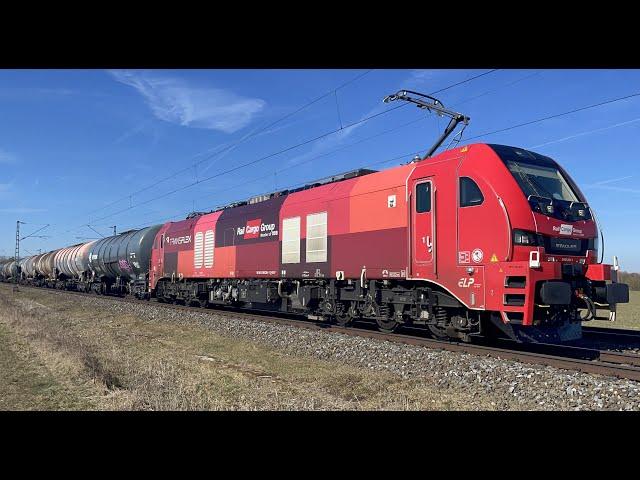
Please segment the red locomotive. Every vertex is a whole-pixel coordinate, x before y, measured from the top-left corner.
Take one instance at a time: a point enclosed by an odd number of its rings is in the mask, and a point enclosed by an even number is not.
[[[495,328],[511,338],[531,341],[576,339],[580,336],[581,321],[596,318],[597,308],[607,308],[613,321],[617,303],[628,302],[628,285],[616,283],[616,269],[598,262],[598,229],[585,197],[562,167],[550,158],[523,149],[499,145],[475,144],[447,151],[429,159],[379,172],[360,170],[331,178],[295,191],[276,192],[181,222],[167,223],[158,231],[151,258],[149,291],[163,301],[225,305],[307,314],[315,318],[333,319],[344,326],[357,319],[374,320],[382,330],[391,331],[400,325],[424,325],[435,335],[466,339]],[[404,92],[394,96],[440,113],[448,113],[437,100],[428,104]],[[432,152],[457,125],[469,119],[456,113]]]
[[[194,214],[185,220],[147,229],[130,253],[131,246],[101,253],[105,248],[88,251],[88,270],[74,288],[97,290],[92,282],[100,284],[100,291],[123,291],[164,301],[203,306],[223,305],[307,315],[311,318],[347,325],[356,320],[376,322],[381,331],[392,331],[402,325],[423,326],[436,336],[470,340],[473,335],[501,335],[524,341],[562,341],[580,338],[582,321],[597,318],[598,309],[609,310],[609,320],[615,320],[616,304],[629,302],[628,286],[617,282],[617,267],[600,263],[597,223],[585,197],[565,170],[551,158],[519,148],[500,145],[474,144],[448,150],[427,160],[459,123],[468,124],[468,117],[446,110],[437,99],[405,91],[387,98],[410,101],[425,109],[452,117],[448,127],[423,160],[382,171],[360,170],[331,177],[302,188],[254,197],[207,214]],[[106,267],[119,262],[127,268],[136,275],[113,273]],[[144,273],[148,256],[151,249],[148,276]],[[106,266],[93,272],[93,263]]]

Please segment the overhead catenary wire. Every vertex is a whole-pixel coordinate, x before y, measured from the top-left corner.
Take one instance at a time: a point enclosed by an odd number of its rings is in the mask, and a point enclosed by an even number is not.
[[[353,82],[367,74],[372,70],[370,70],[349,81],[329,92],[311,102],[306,105],[274,122],[259,130],[254,132],[248,136],[246,136],[240,141],[243,141],[264,131],[273,126],[279,122],[291,116],[327,96],[336,93],[338,89],[342,88],[348,84]],[[484,76],[497,71],[496,69],[477,75],[456,83],[444,88],[431,93],[432,94],[442,92],[454,87]],[[130,207],[122,211],[126,211],[136,207],[136,206],[140,206],[150,202],[158,198],[156,198],[142,203],[138,205],[133,205],[131,201],[132,195],[134,195],[149,188],[152,188],[152,185],[130,195],[128,195],[117,201],[103,207],[101,209],[105,208],[127,198],[130,200]],[[346,127],[341,124],[340,130],[354,126],[364,122],[370,119],[389,112],[398,108],[400,108],[405,105],[403,105],[370,116],[357,122],[354,122]],[[204,182],[221,175],[220,173],[215,175],[198,181],[196,175],[196,181],[192,184],[180,188],[175,190],[174,192],[170,192],[169,194],[182,190],[196,184]],[[336,132],[333,131],[305,142],[299,145],[294,146],[284,150],[282,153],[298,147],[312,142]],[[207,160],[205,159],[173,174],[174,176],[180,173],[193,167],[194,169],[198,164]],[[375,163],[386,163],[405,156],[407,154],[380,162]],[[245,166],[255,163],[255,162],[250,162],[233,169],[230,169],[229,172],[234,171]],[[379,136],[388,132],[389,131],[385,131],[368,138],[373,138]],[[98,219],[98,221],[109,217],[122,212],[115,212],[114,214]],[[154,186],[163,181],[172,177],[166,177],[162,180],[153,185]],[[103,236],[89,225],[84,224],[100,235]],[[278,152],[267,157],[266,158],[277,155],[282,152]],[[413,123],[423,119],[421,118],[408,123]],[[361,140],[361,141],[353,143],[355,144],[360,143],[365,140]],[[212,155],[215,155],[223,152],[216,152]],[[346,148],[352,145],[345,146],[341,148]],[[261,159],[256,160],[256,162],[262,160]],[[339,114],[339,108],[338,110],[338,116]],[[223,174],[228,172],[224,172]],[[337,101],[337,95],[336,98]]]
[[[203,159],[173,173],[145,187],[99,208],[91,211],[86,214],[86,216],[109,207],[140,193],[144,192],[194,167],[228,151],[240,145],[249,139],[254,137],[259,134],[315,104],[328,96],[337,94],[338,90],[342,89],[367,75],[375,69],[370,69],[365,72],[360,74],[298,108],[263,127],[251,132],[232,144],[218,150]],[[199,156],[197,155],[191,158]]]
[[[612,99],[581,107],[564,112],[548,116],[533,120],[487,132],[465,139],[467,140],[471,140],[512,130],[518,128],[531,125],[582,111],[614,103],[636,97],[640,96],[640,92]]]
[[[92,227],[91,225],[87,224],[86,226],[96,233],[102,237],[104,237],[104,235],[99,232]]]
[[[345,128],[349,128],[359,124],[361,124],[371,119],[405,106],[405,104],[369,116],[345,126],[341,126],[339,130],[332,131],[301,143],[301,144],[290,147],[280,152],[277,152],[266,157],[249,162],[239,166],[206,178],[198,180],[188,185],[184,186],[162,195],[163,196],[172,194],[190,187],[197,184],[205,182],[229,172],[234,171],[262,160],[310,143],[330,135]],[[494,72],[498,69],[494,69],[460,81],[431,93],[433,94],[447,90],[456,86],[464,84]],[[158,199],[159,196],[136,205],[130,203],[130,207],[106,216],[93,220],[93,223],[118,214],[146,204]],[[391,131],[426,118],[427,117],[422,117],[396,128],[381,132],[372,136],[336,150],[340,150],[375,137],[385,134]],[[368,71],[346,83],[327,93],[323,96],[316,99],[313,103],[331,94],[337,90],[358,79],[370,72]],[[293,115],[306,107],[303,107],[260,130],[263,131],[274,125],[278,122]],[[406,154],[401,156],[379,162],[377,163],[385,163],[407,155]],[[131,203],[131,194],[123,198],[129,198]],[[86,225],[85,224],[74,228],[79,228]],[[189,169],[194,165],[191,165],[185,169]],[[321,155],[316,158],[318,158],[325,155]]]
[[[341,123],[341,128],[326,133],[322,135],[267,156],[215,175],[203,179],[199,179],[185,186],[178,188],[160,196],[135,205],[130,204],[129,207],[91,221],[93,223],[106,219],[158,199],[166,195],[171,195],[190,187],[210,180],[224,174],[230,173],[240,168],[252,165],[258,162],[308,144],[338,132],[344,129],[352,127],[404,106],[402,105],[374,114],[344,127]],[[256,135],[285,119],[297,113],[312,104],[336,92],[340,89],[370,73],[373,70],[369,70],[319,97],[310,103],[287,115],[254,133],[250,134],[250,137]],[[431,93],[435,94],[469,82],[499,70],[497,68],[460,81]],[[134,193],[135,194],[140,193],[164,181],[190,169],[194,165],[191,165],[149,186]],[[73,228],[64,232],[69,233]],[[224,152],[215,152],[214,155]],[[131,194],[130,196],[122,198],[131,198]],[[208,159],[203,159],[200,163]],[[113,202],[107,206],[115,204]]]
[[[491,132],[487,132],[483,134],[477,135],[466,140],[476,139],[485,136],[505,131],[507,131],[529,125],[568,115],[589,109],[613,103],[640,96],[640,92],[636,93],[585,106],[574,109],[564,112],[548,116],[538,119],[517,124],[509,127],[505,127]],[[376,163],[387,163],[396,159],[408,157],[412,153],[408,153]],[[368,165],[373,167],[374,164]],[[419,150],[424,152],[424,149]],[[302,183],[309,183],[308,181]],[[630,122],[624,122],[625,124]]]
[[[236,166],[190,183],[175,189],[121,210],[93,220],[93,223],[112,217],[119,214],[173,194],[199,184],[204,183],[221,176],[256,164],[263,161],[309,144],[343,130],[344,129],[340,128],[320,135],[313,138],[270,154]],[[377,117],[406,106],[408,104],[403,104],[377,113],[355,122],[353,122],[344,127],[346,129],[363,123]]]
[[[36,233],[37,233],[45,229],[51,225],[47,224],[42,226],[30,234],[20,238],[20,241],[24,240],[31,237],[34,237]],[[28,224],[25,222],[19,222],[22,224]]]
[[[390,129],[372,135],[330,151],[299,162],[294,163],[288,166],[273,172],[276,174],[310,163],[321,158],[326,157],[374,138],[383,136],[408,126],[425,120],[430,117],[422,116],[418,118],[402,124]],[[264,179],[264,176],[261,176],[232,185],[221,190],[217,190],[196,198],[194,201],[219,195],[220,193],[236,189],[239,187]],[[383,163],[391,161],[402,157],[402,156],[382,161]],[[307,180],[302,184],[311,182],[311,180]],[[192,211],[196,211],[194,207]],[[187,215],[182,213],[179,215]]]
[[[361,165],[357,169],[372,167],[398,160],[407,158],[411,155],[417,155],[428,150],[424,148],[419,150],[415,150],[412,152],[399,155],[383,160]],[[132,229],[139,228],[158,222],[162,221],[166,222],[171,220],[183,218],[191,212],[183,212],[168,218],[166,216],[127,227]],[[282,188],[283,191],[315,183],[314,180],[305,180],[288,185]],[[246,181],[245,183],[252,183],[263,179],[263,176]],[[235,186],[224,189],[217,192],[218,194],[225,191],[234,189]],[[211,211],[217,211],[215,209]]]
[[[525,147],[528,149],[538,148],[562,142],[576,138],[617,128],[639,122],[640,118],[636,118],[631,120],[617,123],[608,126],[590,130],[584,131],[574,134],[553,140],[545,142],[541,144]]]
[[[314,161],[334,154],[338,152],[352,147],[362,143],[388,134],[416,123],[427,120],[430,116],[420,116],[420,117],[394,127],[364,138],[316,156],[310,158],[303,161],[294,163],[281,169],[275,171],[274,173],[281,173],[285,171]],[[261,176],[232,185],[221,190],[217,190],[196,198],[195,200],[199,200],[219,195],[220,193],[236,189],[241,186],[262,180],[265,176]],[[381,163],[387,163],[394,160],[407,157],[408,154],[405,154],[371,164],[365,165],[359,168],[374,166]],[[171,217],[171,219],[186,215],[190,212],[181,213],[175,217]],[[307,180],[300,183],[300,185],[312,182],[312,180]],[[140,225],[144,225],[147,223],[140,224],[128,228],[135,228]],[[160,222],[165,217],[157,219]],[[419,154],[419,151],[414,152]]]
[[[499,70],[500,69],[493,69],[486,72],[477,75],[466,79],[448,86],[438,90],[430,93],[429,95],[434,95],[448,90],[455,87],[469,82],[476,79],[490,74],[495,72]]]
[[[368,70],[320,96],[308,103],[260,129],[252,132],[230,146],[215,152],[206,158],[174,173],[146,187],[90,212],[94,213],[101,210],[118,203],[123,200],[129,199],[129,208],[120,211],[93,221],[92,223],[126,211],[147,203],[158,198],[137,205],[133,205],[132,200],[132,196],[143,192],[191,168],[196,168],[200,164],[215,156],[225,152],[237,146],[248,139],[253,137],[267,130],[282,121],[296,114],[332,94],[335,96],[336,104],[341,130],[357,125],[388,112],[402,107],[403,105],[370,116],[357,122],[354,122],[346,126],[343,126],[337,101],[337,91],[358,80],[374,70]],[[471,77],[438,90],[431,93],[434,94],[442,92],[497,71],[499,69],[494,69]],[[336,132],[333,131],[305,142],[299,145],[291,147],[275,154],[265,157],[266,158],[282,153],[325,137]],[[219,174],[199,180],[196,173],[196,181],[192,184],[182,187],[171,192],[169,194],[176,192],[219,176]],[[223,173],[227,173],[252,164],[256,162],[250,162],[237,168],[235,168]],[[87,226],[100,235],[104,236],[89,225],[85,224],[77,227]],[[369,138],[373,138],[381,135],[387,132],[383,132]],[[363,140],[355,143],[361,143]]]
[[[195,181],[132,206],[93,220],[93,223],[115,216],[135,208],[149,203],[159,199],[213,179],[249,166],[306,145],[344,130],[366,122],[372,119],[404,107],[409,104],[403,104],[398,106],[376,113],[337,129],[328,132],[273,153],[236,166],[210,176]],[[466,83],[494,72],[499,69],[494,69],[471,77],[430,93],[435,94]]]
[[[334,154],[341,151],[365,142],[388,134],[416,123],[424,121],[431,117],[425,116],[420,116],[420,117],[394,127],[361,139],[356,141],[310,158],[306,160],[294,163],[281,169],[275,171],[276,174],[314,161]],[[210,192],[202,196],[196,198],[195,200],[211,197],[217,195],[222,192],[235,189],[240,186],[255,182],[264,178],[262,175],[250,180],[246,180],[241,183],[235,184],[222,190],[218,190],[214,192]],[[100,226],[105,226],[108,224],[104,224]]]
[[[464,99],[454,103],[453,106],[456,107],[467,103],[478,98],[488,95],[502,89],[516,84],[535,76],[540,75],[541,71],[536,71],[532,73],[519,78],[515,80],[511,81],[492,89],[488,90],[484,92]]]

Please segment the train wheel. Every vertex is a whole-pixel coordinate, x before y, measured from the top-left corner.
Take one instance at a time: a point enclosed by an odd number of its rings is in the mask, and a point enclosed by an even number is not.
[[[379,330],[384,333],[392,333],[398,328],[399,324],[396,320],[387,318],[382,318],[378,317],[376,321]]]
[[[428,328],[431,333],[435,338],[440,339],[444,339],[449,337],[445,330],[441,328],[436,325],[428,325]]]
[[[337,325],[342,327],[346,327],[350,326],[353,320],[353,319],[349,314],[348,312],[340,312],[335,315],[335,320]]]

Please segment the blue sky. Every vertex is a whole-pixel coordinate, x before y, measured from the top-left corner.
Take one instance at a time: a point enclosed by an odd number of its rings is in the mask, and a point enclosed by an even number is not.
[[[373,70],[329,96],[220,155],[207,158],[326,93],[367,71],[355,70],[0,70],[0,255],[13,255],[16,220],[24,221],[25,235],[48,223],[47,239],[29,238],[22,242],[22,253],[59,248],[98,236],[87,224],[106,236],[116,224],[118,231],[184,217],[190,210],[207,211],[216,206],[373,163],[377,170],[409,161],[412,153],[428,148],[447,122],[413,108],[401,108],[335,134],[237,170],[171,193],[194,182],[298,144],[390,108],[381,98],[404,87],[430,93],[488,70]],[[633,239],[640,237],[640,217],[635,205],[639,198],[640,96],[578,113],[474,140],[520,146],[551,156],[561,163],[579,184],[599,216],[604,229],[607,261],[617,254],[625,270],[640,271],[640,253]],[[498,70],[498,71],[437,94],[444,104],[472,117],[464,138],[640,91],[640,70]],[[198,166],[129,198],[132,193],[198,161]]]

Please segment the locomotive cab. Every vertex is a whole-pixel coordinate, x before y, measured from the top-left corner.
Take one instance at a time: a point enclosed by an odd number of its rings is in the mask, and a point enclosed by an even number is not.
[[[513,252],[510,261],[512,269],[519,266],[527,275],[504,276],[503,325],[511,325],[520,337],[524,331],[526,340],[547,340],[545,330],[552,331],[556,340],[569,340],[580,337],[581,322],[595,319],[615,321],[616,304],[629,302],[628,286],[617,282],[617,267],[601,263],[599,232],[595,215],[582,193],[565,170],[551,158],[519,148],[496,145],[488,145],[499,158],[507,173],[503,186],[512,186],[517,194],[511,195],[506,207],[512,219],[511,225]],[[598,310],[609,310],[608,316],[599,316]],[[521,326],[539,327],[525,330]],[[514,310],[514,305],[523,308]]]

